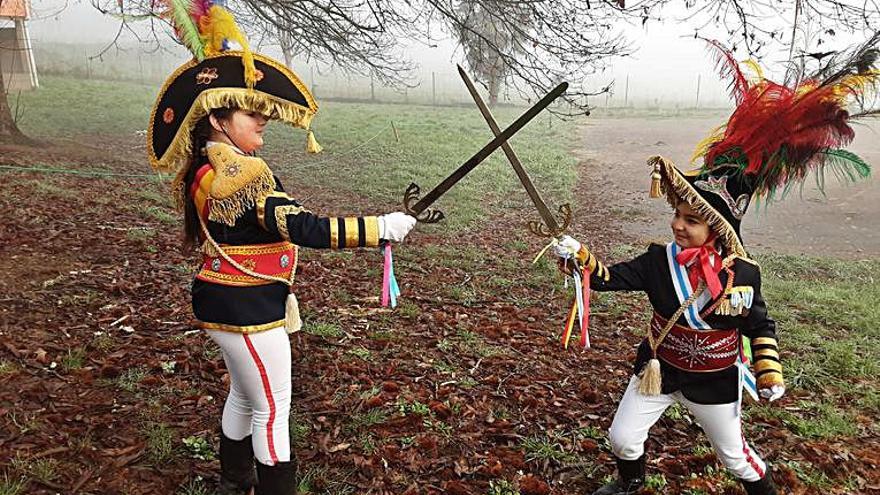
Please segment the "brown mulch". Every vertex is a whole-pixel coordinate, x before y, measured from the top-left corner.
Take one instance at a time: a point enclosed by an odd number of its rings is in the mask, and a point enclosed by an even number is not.
[[[414,493],[484,494],[501,479],[517,484],[521,494],[582,494],[594,490],[614,467],[604,436],[630,371],[630,362],[646,319],[643,297],[617,298],[623,309],[598,307],[592,321],[593,350],[562,349],[557,340],[569,299],[560,291],[529,285],[530,261],[543,242],[524,233],[521,217],[529,210],[513,210],[494,217],[482,228],[448,237],[439,230],[417,232],[401,247],[397,269],[407,310],[377,310],[379,253],[368,249],[349,257],[309,250],[302,257],[298,294],[307,320],[338,324],[345,336],[331,339],[302,332],[293,336],[295,453],[314,493]],[[0,374],[0,469],[10,481],[27,474],[26,494],[171,494],[200,475],[213,488],[219,462],[199,459],[180,440],[192,436],[206,438],[214,447],[228,379],[220,355],[205,336],[193,330],[187,293],[195,258],[178,250],[178,227],[144,214],[150,204],[137,193],[151,186],[143,180],[9,172],[0,174],[0,206],[5,214],[0,233],[0,359],[13,369]],[[857,444],[808,442],[760,420],[749,427],[750,440],[777,469],[777,482],[793,493],[809,493],[792,470],[777,459],[810,461],[836,483],[855,479],[856,491],[834,488],[827,493],[868,493],[877,486],[878,438]],[[669,485],[657,492],[743,493],[736,485],[724,486],[716,457],[693,452],[699,429],[685,420],[661,419],[648,442],[650,473],[663,473]],[[95,149],[0,149],[3,163],[90,168],[99,162],[119,172],[147,173],[134,141],[113,144],[114,155]],[[572,230],[602,254],[626,239],[590,192],[597,181],[585,173],[580,179],[578,219]],[[285,177],[314,210],[337,214],[371,211],[366,200],[310,187]],[[431,246],[469,246],[487,252],[479,268],[471,270],[419,255]],[[172,430],[173,449],[158,449],[156,430]],[[514,281],[505,290],[487,290],[493,275]],[[473,292],[470,301],[450,298],[450,286]],[[525,445],[540,440],[551,447],[548,455]],[[525,238],[528,249],[506,248]],[[781,407],[797,403],[795,395],[782,400]],[[361,421],[375,410],[371,424]]]

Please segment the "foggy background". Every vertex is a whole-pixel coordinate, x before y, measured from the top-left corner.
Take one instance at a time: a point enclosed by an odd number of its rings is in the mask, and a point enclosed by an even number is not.
[[[725,108],[729,106],[725,82],[719,80],[704,41],[693,38],[694,25],[684,20],[685,10],[670,9],[664,22],[648,22],[645,28],[620,22],[620,30],[630,42],[635,53],[630,57],[611,57],[604,72],[586,79],[587,87],[596,91],[613,82],[612,94],[593,97],[589,104],[599,107]],[[126,31],[120,35],[117,47],[104,51],[113,41],[119,29],[119,20],[103,15],[87,2],[76,1],[67,3],[57,0],[37,1],[32,4],[32,17],[28,23],[37,66],[40,73],[141,81],[147,84],[160,83],[175,68],[191,58],[186,50],[175,43],[168,31],[159,33],[163,48],[157,51],[154,43],[138,43],[134,34]],[[293,69],[313,90],[317,98],[344,98],[431,104],[468,104],[470,100],[455,70],[455,63],[463,63],[464,55],[451,38],[432,46],[404,39],[405,52],[419,65],[414,74],[415,88],[388,88],[366,76],[346,74],[322,63],[299,61]],[[256,33],[246,33],[256,51],[282,59],[278,46],[259,46]],[[503,90],[499,99],[502,103],[523,103],[516,90]],[[149,22],[133,23],[140,37],[149,41],[153,39]],[[786,54],[778,54],[783,61]]]

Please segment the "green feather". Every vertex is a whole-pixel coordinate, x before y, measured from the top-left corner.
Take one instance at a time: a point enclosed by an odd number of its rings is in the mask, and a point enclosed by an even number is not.
[[[169,0],[172,16],[173,23],[177,30],[183,44],[192,52],[196,59],[200,61],[204,59],[204,46],[200,36],[199,30],[192,18],[190,12],[190,3],[186,0]]]
[[[849,151],[841,149],[828,149],[820,152],[819,157],[821,165],[819,169],[820,175],[824,175],[824,169],[830,169],[839,180],[852,182],[870,177],[871,171],[870,165],[857,155]]]

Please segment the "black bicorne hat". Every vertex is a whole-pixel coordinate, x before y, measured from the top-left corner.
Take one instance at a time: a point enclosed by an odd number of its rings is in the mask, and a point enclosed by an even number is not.
[[[750,203],[754,190],[753,181],[735,165],[721,166],[711,169],[698,169],[686,172],[679,171],[673,163],[659,156],[654,156],[647,162],[654,167],[655,179],[662,181],[662,188],[670,205],[674,207],[683,201],[687,203],[704,218],[726,247],[727,254],[747,258],[747,254],[742,242],[740,228],[742,219]]]
[[[243,52],[224,52],[199,61],[194,59],[178,68],[166,81],[159,94],[151,115],[148,130],[148,152],[152,168],[162,172],[177,172],[186,167],[192,154],[191,132],[198,121],[217,108],[235,108],[262,113],[271,119],[276,119],[300,128],[309,129],[311,121],[318,108],[310,92],[298,77],[282,64],[268,57],[254,53],[255,81],[253,88],[247,88],[243,66]]]

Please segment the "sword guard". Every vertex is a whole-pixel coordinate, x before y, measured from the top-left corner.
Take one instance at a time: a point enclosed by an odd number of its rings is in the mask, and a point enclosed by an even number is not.
[[[528,222],[529,230],[534,234],[541,237],[557,237],[566,231],[570,225],[572,218],[572,211],[570,205],[568,203],[561,205],[558,209],[559,215],[556,222],[560,225],[558,230],[551,230],[544,222],[532,221]]]
[[[445,217],[442,211],[427,208],[420,212],[416,212],[412,207],[420,200],[420,188],[417,184],[413,182],[406,189],[403,202],[404,211],[408,214],[416,218],[419,222],[426,223],[437,223]]]

